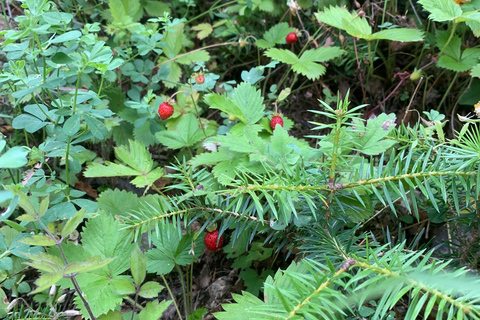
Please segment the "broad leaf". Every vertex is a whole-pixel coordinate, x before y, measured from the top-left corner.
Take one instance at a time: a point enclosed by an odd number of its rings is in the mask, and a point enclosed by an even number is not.
[[[172,223],[166,223],[160,226],[158,232],[158,237],[153,237],[153,243],[155,247],[147,252],[147,271],[159,274],[166,274],[172,271],[175,265],[189,265],[192,261],[192,254],[188,252],[192,249],[192,244],[193,234],[189,233],[183,236],[181,234],[181,230],[177,229]],[[204,247],[204,245],[202,237],[198,237],[195,242],[195,250],[194,262],[202,252]]]
[[[422,5],[424,9],[430,12],[429,18],[437,22],[450,21],[462,15],[462,11],[461,7],[452,0],[419,0],[418,2]]]
[[[170,148],[175,149],[179,149],[184,147],[188,147],[192,146],[203,138],[205,138],[203,131],[199,128],[199,124],[197,118],[192,114],[188,114],[183,116],[177,126],[176,131],[167,130],[161,131],[156,133],[156,137],[159,142],[165,145]]]
[[[278,24],[277,24],[270,28],[264,35],[264,39],[259,39],[261,40],[256,41],[256,45],[262,49],[266,49],[272,47],[276,44],[284,44],[286,43],[285,39],[288,34],[294,30],[293,28],[289,27],[288,23],[283,22]]]
[[[377,118],[366,120],[366,127],[363,121],[354,120],[355,126],[357,127],[354,133],[352,133],[353,143],[355,144],[355,148],[360,152],[369,155],[376,155],[385,151],[394,145],[397,141],[384,139],[395,127],[395,115],[393,114],[387,115],[382,113]]]
[[[116,258],[103,269],[95,271],[97,273],[111,276],[120,274],[129,268],[129,258],[134,245],[132,243],[126,242],[126,237],[128,237],[128,232],[125,230],[121,230],[119,222],[107,215],[103,215],[89,220],[83,230],[82,235],[83,248],[92,256],[99,256],[103,259],[110,258]]]

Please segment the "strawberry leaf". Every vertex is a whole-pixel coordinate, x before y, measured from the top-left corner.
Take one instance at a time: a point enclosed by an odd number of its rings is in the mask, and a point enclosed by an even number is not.
[[[180,149],[180,148],[192,146],[204,138],[205,136],[202,130],[199,128],[198,121],[193,114],[188,114],[183,116],[181,121],[177,125],[176,131],[166,130],[156,133],[156,137],[159,142],[172,149]]]
[[[138,187],[150,186],[163,175],[163,169],[159,168],[153,168],[155,164],[151,158],[151,154],[145,146],[141,142],[129,140],[129,146],[124,146],[116,147],[115,150],[116,157],[124,163],[119,164],[106,161],[106,165],[95,163],[90,164],[84,173],[85,177],[104,177],[127,176],[138,176],[131,182]]]
[[[147,252],[147,271],[159,274],[166,274],[172,271],[175,266],[176,265],[186,266],[192,262],[192,254],[188,252],[192,249],[193,234],[189,233],[183,236],[181,234],[181,230],[171,223],[165,223],[159,227],[158,237],[153,237],[152,241],[155,247]],[[202,237],[198,237],[195,241],[194,252],[194,260],[198,259],[203,250],[204,246]]]
[[[263,98],[261,94],[260,90],[256,90],[251,84],[246,82],[242,82],[241,84],[236,87],[232,95],[233,102],[236,104],[241,111],[246,121],[246,124],[253,124],[259,121],[263,116],[264,111],[265,107],[263,103]]]
[[[304,52],[300,58],[299,58],[289,50],[284,50],[272,48],[267,51],[265,55],[271,58],[291,65],[293,70],[297,73],[301,74],[312,80],[320,78],[326,71],[325,67],[317,62],[323,62],[338,57],[344,53],[344,51],[338,47],[320,47],[322,48],[308,50]]]
[[[261,48],[266,49],[272,47],[276,44],[286,44],[285,37],[291,32],[295,30],[293,28],[289,27],[288,23],[284,22],[276,25],[272,27],[264,34],[264,39],[257,40],[256,45]]]
[[[384,114],[380,114],[377,118],[366,120],[366,127],[364,121],[354,120],[355,125],[357,128],[354,133],[352,133],[353,142],[357,150],[362,153],[369,155],[376,155],[385,151],[397,143],[395,142],[397,141],[384,139],[395,127],[395,115],[393,114],[388,115]]]
[[[462,15],[462,10],[460,6],[453,1],[449,0],[422,0],[418,1],[422,5],[425,10],[430,12],[429,19],[439,22],[445,21],[449,21],[453,20]]]

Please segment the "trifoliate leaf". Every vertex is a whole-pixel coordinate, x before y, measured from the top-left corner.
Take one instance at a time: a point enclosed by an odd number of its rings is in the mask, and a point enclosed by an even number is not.
[[[293,28],[289,27],[288,23],[284,22],[276,25],[272,27],[264,34],[264,39],[257,40],[256,45],[261,48],[266,49],[272,47],[276,44],[284,44],[286,43],[285,39],[288,34],[294,30]]]
[[[418,2],[422,5],[425,10],[430,12],[429,19],[439,22],[455,20],[454,19],[462,15],[462,11],[461,7],[452,0],[419,0]]]
[[[322,48],[308,50],[304,52],[300,58],[299,58],[289,50],[284,50],[273,48],[268,50],[265,55],[271,58],[291,65],[294,71],[303,75],[312,80],[317,79],[324,74],[326,70],[325,67],[317,62],[323,62],[338,57],[344,53],[344,51],[338,47],[320,47]]]
[[[159,274],[166,274],[172,271],[176,264],[183,266],[190,264],[192,261],[192,255],[190,252],[192,249],[193,234],[189,233],[183,236],[181,235],[181,231],[176,228],[176,226],[171,223],[165,223],[159,227],[159,232],[158,237],[153,237],[153,243],[155,247],[147,252],[147,271]],[[202,237],[198,237],[195,241],[194,252],[194,260],[196,260],[202,252],[204,245]]]
[[[159,168],[153,169],[154,165],[150,152],[141,142],[129,140],[129,146],[120,146],[115,148],[116,157],[124,163],[121,164],[108,162],[104,165],[97,163],[93,163],[87,167],[87,169],[84,173],[85,177],[103,177],[126,176],[137,176],[134,184],[139,187],[150,186],[154,181],[162,176],[163,170]]]
[[[188,114],[183,116],[179,123],[177,125],[176,131],[167,130],[161,131],[156,133],[156,137],[158,141],[163,144],[172,149],[180,149],[180,148],[192,146],[203,138],[205,138],[203,131],[199,128],[199,124],[197,118],[192,114]]]
[[[216,94],[213,93],[205,95],[204,100],[209,107],[214,109],[218,109],[230,115],[234,116],[246,124],[246,119],[243,114],[239,107],[229,98],[224,95]]]
[[[368,120],[365,127],[364,121],[354,120],[354,123],[357,128],[352,134],[353,142],[357,150],[362,153],[369,155],[375,155],[384,152],[395,144],[397,141],[384,139],[395,127],[395,115],[393,114],[387,115],[382,113],[378,117]]]
[[[323,12],[322,11],[315,14],[318,20],[329,25],[345,31],[352,36],[367,40],[384,39],[395,41],[419,41],[423,40],[423,34],[419,29],[395,28],[383,30],[372,34],[372,28],[368,21],[365,17],[361,17],[355,13],[351,13],[344,7],[331,7],[329,8],[325,8]]]

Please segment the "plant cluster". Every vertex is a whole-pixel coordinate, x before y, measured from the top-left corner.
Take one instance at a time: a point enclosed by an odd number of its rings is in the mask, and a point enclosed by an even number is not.
[[[434,0],[367,2],[348,7],[345,1],[292,0],[174,1],[167,2],[138,0],[78,1],[21,0],[2,4],[5,29],[0,32],[0,98],[2,102],[0,129],[0,205],[0,317],[7,319],[33,318],[62,319],[77,316],[87,319],[182,319],[195,320],[211,314],[218,319],[480,319],[479,258],[480,131],[478,126],[480,75],[480,1]],[[226,286],[227,298],[214,289],[218,281],[205,284],[198,279],[204,270],[212,275],[217,267],[236,279],[240,286]],[[447,233],[447,241],[434,245],[429,238],[434,227]],[[209,303],[198,299],[209,291]]]

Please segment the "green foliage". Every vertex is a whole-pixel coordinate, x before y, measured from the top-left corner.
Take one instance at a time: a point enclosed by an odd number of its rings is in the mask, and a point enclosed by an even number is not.
[[[372,28],[366,18],[357,15],[349,12],[346,8],[336,7],[329,7],[331,8],[326,8],[322,11],[315,13],[316,18],[321,22],[342,30],[345,30],[349,35],[370,41],[383,39],[395,41],[423,41],[423,32],[417,29],[395,28],[384,30],[374,33],[372,32]]]
[[[115,155],[122,163],[119,164],[108,162],[104,165],[95,162],[90,165],[84,174],[87,177],[107,177],[130,176],[136,176],[136,178],[132,180],[132,183],[138,187],[149,187],[158,179],[163,176],[163,169],[159,168],[154,168],[155,164],[148,150],[140,142],[129,140],[129,147],[125,146],[122,146],[115,148]]]
[[[308,79],[313,80],[320,78],[325,73],[326,69],[323,65],[318,64],[339,57],[345,52],[338,47],[322,47],[322,48],[307,50],[299,57],[298,57],[293,53],[287,50],[278,49],[272,48],[265,52],[265,55],[271,58],[287,64],[291,65],[294,72],[306,76]]]
[[[231,294],[236,303],[223,304],[224,311],[216,313],[217,319],[393,319],[393,309],[404,318],[480,319],[478,280],[466,270],[478,268],[478,204],[480,177],[478,120],[462,115],[459,123],[447,116],[462,113],[464,100],[478,102],[478,84],[470,77],[480,77],[479,50],[474,45],[480,32],[480,0],[457,4],[453,0],[411,2],[404,19],[401,5],[366,3],[356,12],[344,6],[345,1],[218,1],[207,7],[190,0],[164,2],[137,0],[58,2],[25,0],[14,10],[14,23],[4,14],[6,29],[0,32],[2,63],[0,78],[2,113],[0,148],[1,205],[5,209],[0,216],[0,317],[10,319],[41,317],[60,320],[75,316],[87,319],[158,319],[172,302],[178,319],[201,319],[218,306],[198,295],[213,291],[193,280],[201,263],[202,272],[218,269],[214,262],[239,270],[228,275],[247,291]],[[450,257],[426,250],[429,227],[448,228]],[[202,238],[213,227],[226,239],[222,250],[208,252]],[[156,111],[162,102],[173,104],[174,114],[162,121]],[[269,121],[274,116],[282,116],[284,123],[272,130]],[[299,35],[297,43],[286,45],[285,37],[292,31]],[[390,235],[407,224],[411,234]],[[173,301],[160,301],[165,289]],[[396,308],[399,304],[409,306],[403,315]],[[427,230],[413,231],[428,223]]]

